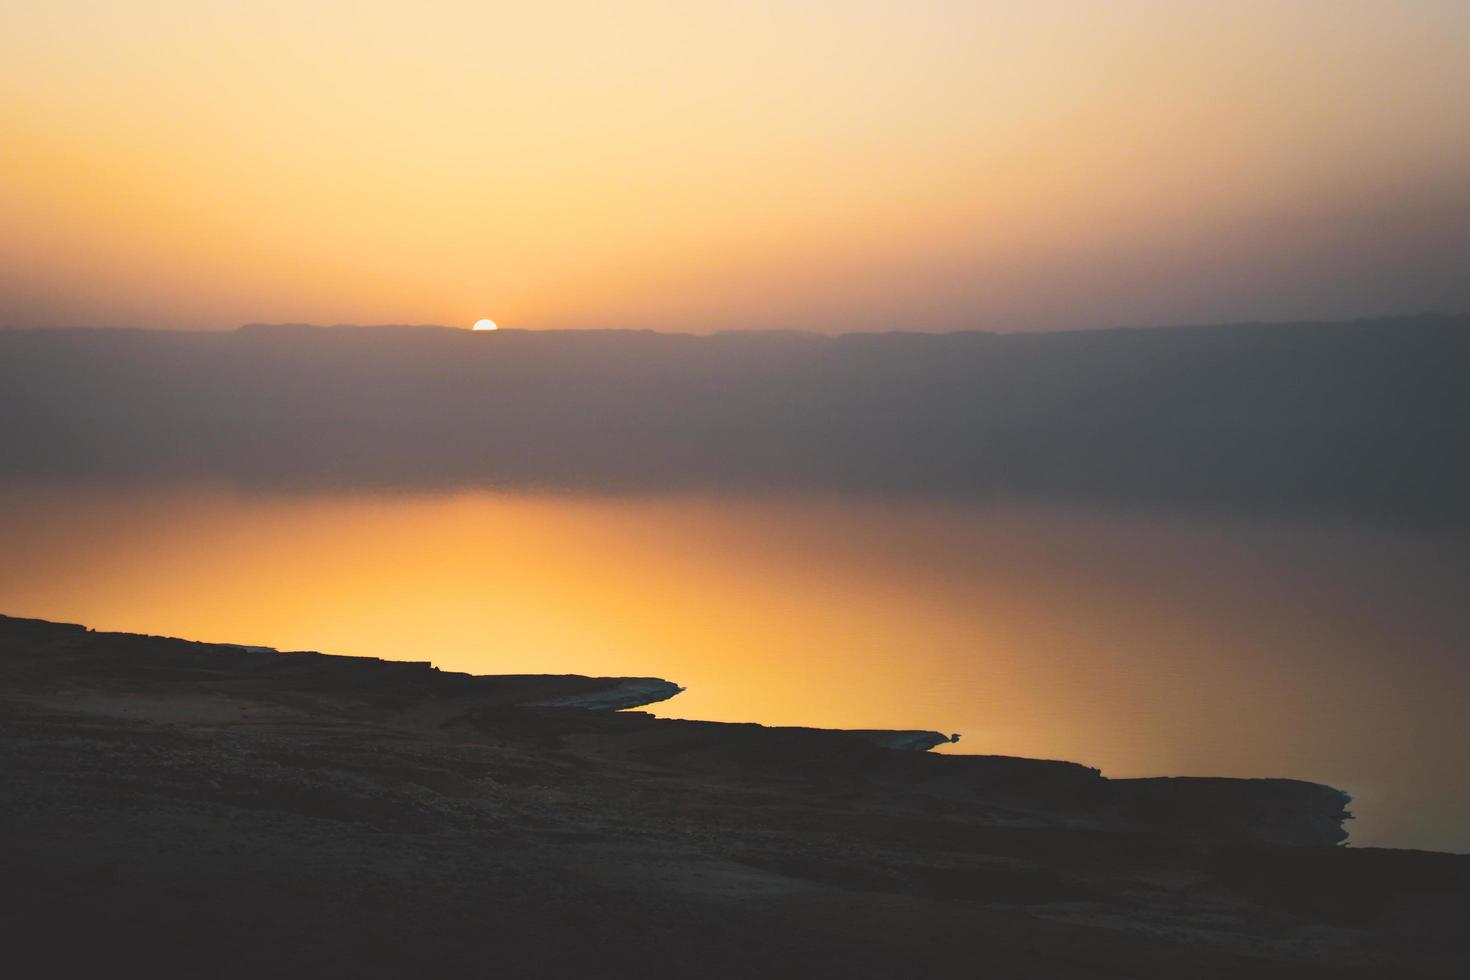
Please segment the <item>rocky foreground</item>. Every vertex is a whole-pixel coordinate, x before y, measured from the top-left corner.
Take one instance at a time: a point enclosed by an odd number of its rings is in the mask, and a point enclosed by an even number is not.
[[[943,736],[919,732],[839,732],[667,720],[616,709],[663,699],[679,689],[660,679],[464,675],[403,663],[94,632],[78,626],[0,617],[0,909],[7,974],[65,976],[100,971],[159,976],[331,976],[1334,977],[1470,976],[1470,856],[1338,847],[1348,797],[1328,787],[1288,780],[1176,779],[1111,780],[1075,763],[924,753]]]

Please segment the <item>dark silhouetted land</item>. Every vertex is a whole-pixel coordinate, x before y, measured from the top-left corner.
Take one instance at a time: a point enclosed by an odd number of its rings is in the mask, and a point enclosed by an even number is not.
[[[475,677],[404,663],[205,644],[0,617],[0,893],[7,933],[5,959],[15,975],[362,976],[1304,977],[1463,976],[1469,967],[1470,856],[1339,848],[1346,796],[1325,786],[1285,780],[1178,779],[1110,780],[1079,764],[895,750],[889,734],[687,722],[607,709],[671,696],[675,686],[653,678]],[[923,744],[939,737],[903,732],[902,742]]]

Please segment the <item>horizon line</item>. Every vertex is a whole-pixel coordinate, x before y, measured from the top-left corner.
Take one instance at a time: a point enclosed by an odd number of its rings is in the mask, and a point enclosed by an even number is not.
[[[0,325],[0,333],[87,333],[100,332],[230,336],[263,330],[328,331],[419,331],[441,333],[500,335],[632,334],[690,338],[759,335],[829,338],[896,335],[933,337],[977,335],[1000,337],[1046,336],[1141,331],[1161,331],[1218,328],[1294,327],[1346,325],[1405,320],[1436,321],[1470,320],[1470,311],[1456,312],[1426,310],[1335,319],[1306,319],[1205,321],[1010,330],[978,327],[947,330],[881,330],[829,331],[795,328],[724,328],[708,331],[646,327],[568,327],[532,328],[499,326],[495,331],[474,331],[471,327],[432,323],[315,323],[300,321],[255,321],[222,328],[177,328],[116,324],[110,325],[86,324],[51,326]]]

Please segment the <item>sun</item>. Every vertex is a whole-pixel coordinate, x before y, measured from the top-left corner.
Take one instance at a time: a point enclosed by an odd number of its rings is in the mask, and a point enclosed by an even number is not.
[[[474,323],[472,329],[475,331],[494,331],[498,329],[498,325],[493,320],[487,319],[481,319]]]

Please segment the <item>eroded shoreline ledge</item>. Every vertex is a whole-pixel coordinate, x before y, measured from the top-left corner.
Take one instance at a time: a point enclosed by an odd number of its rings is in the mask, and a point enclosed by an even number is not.
[[[397,661],[89,630],[81,625],[1,617],[7,685],[12,694],[44,685],[78,713],[168,724],[211,724],[232,728],[342,721],[369,722],[422,736],[477,733],[499,738],[531,735],[595,755],[638,753],[684,764],[760,765],[772,775],[811,768],[827,779],[853,775],[904,782],[928,792],[951,783],[948,793],[968,791],[1024,814],[1027,821],[1159,832],[1189,837],[1296,845],[1332,845],[1346,840],[1347,793],[1300,780],[1191,777],[1111,780],[1094,768],[1070,762],[978,755],[933,756],[925,751],[955,737],[927,731],[837,730],[657,718],[631,709],[671,699],[684,688],[660,678],[592,677],[577,675],[478,675],[440,670],[427,661]],[[233,719],[223,701],[236,705]]]
[[[470,676],[419,664],[90,631],[79,626],[0,617],[0,909],[6,910],[7,963],[17,975],[101,975],[122,963],[146,963],[157,976],[280,977],[526,976],[888,977],[1285,977],[1470,976],[1470,856],[1339,847],[1347,795],[1305,781],[1202,778],[1111,779],[1073,762],[927,752],[940,733],[843,731],[662,719],[630,708],[678,693],[669,680],[540,675]]]

